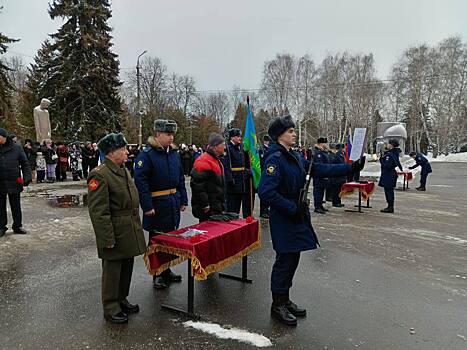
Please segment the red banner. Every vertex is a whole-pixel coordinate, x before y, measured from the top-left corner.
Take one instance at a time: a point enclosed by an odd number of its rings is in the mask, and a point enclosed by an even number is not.
[[[255,220],[248,222],[244,219],[239,219],[228,222],[222,222],[208,221],[181,229],[153,237],[144,257],[146,266],[151,275],[158,274],[170,267],[178,264],[187,259],[192,259],[193,277],[198,280],[205,280],[209,274],[220,270],[260,247],[259,221]],[[190,229],[202,230],[207,232],[187,238],[179,236]]]
[[[342,197],[350,195],[356,190],[358,190],[362,193],[362,197],[365,201],[366,200],[373,194],[375,190],[375,186],[374,182],[370,181],[366,183],[352,182],[346,183],[342,185],[341,190],[339,196]]]
[[[412,172],[397,172],[397,175],[400,176],[404,176],[406,180],[407,181],[411,181],[413,179],[413,175]]]

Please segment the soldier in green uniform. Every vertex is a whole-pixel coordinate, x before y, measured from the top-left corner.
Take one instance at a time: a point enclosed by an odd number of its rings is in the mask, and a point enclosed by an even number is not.
[[[102,259],[102,300],[105,320],[114,323],[128,323],[128,314],[139,312],[139,306],[135,304],[130,304],[127,298],[129,292],[134,261],[134,257],[142,254],[147,250],[139,215],[139,199],[137,190],[128,170],[125,168],[128,152],[126,148],[127,143],[122,133],[110,133],[99,141],[98,148],[105,156],[104,163],[92,170],[87,179],[88,189],[88,206],[90,216],[95,233],[99,259]]]

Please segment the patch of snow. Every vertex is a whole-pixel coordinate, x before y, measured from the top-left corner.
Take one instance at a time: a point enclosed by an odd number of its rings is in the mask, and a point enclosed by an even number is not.
[[[257,347],[267,347],[272,346],[271,341],[266,337],[260,334],[250,332],[236,328],[227,329],[217,324],[212,323],[188,321],[183,323],[184,326],[193,328],[215,336],[221,339],[233,339],[241,342],[246,343],[253,345]]]
[[[437,157],[438,158],[433,158],[433,157],[432,153],[428,153],[427,158],[430,162],[467,162],[467,152],[463,152],[459,153],[455,153],[446,155],[442,154]]]

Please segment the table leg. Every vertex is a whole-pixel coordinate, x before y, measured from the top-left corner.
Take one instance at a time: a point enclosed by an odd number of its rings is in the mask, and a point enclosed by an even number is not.
[[[362,205],[361,207],[362,199],[362,195],[360,189],[358,192],[359,194],[358,203],[359,204],[354,206],[358,208],[358,210],[344,210],[347,212],[354,212],[363,213],[362,209],[361,211]]]
[[[187,307],[187,311],[183,309],[171,305],[165,304],[161,304],[161,309],[165,309],[186,315],[193,319],[200,319],[200,316],[194,313],[194,278],[192,270],[192,260],[188,258],[188,272],[187,277],[188,288]]]
[[[240,277],[228,274],[223,273],[219,273],[219,277],[222,278],[230,279],[242,282],[251,284],[253,282],[252,280],[247,278],[247,256],[244,256],[242,259],[242,276]]]
[[[369,204],[369,196],[367,199],[367,205],[363,208],[372,208]]]

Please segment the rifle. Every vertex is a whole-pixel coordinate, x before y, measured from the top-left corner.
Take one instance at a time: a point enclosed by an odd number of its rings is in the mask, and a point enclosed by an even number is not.
[[[313,165],[313,161],[311,158],[308,171],[306,175],[305,182],[303,186],[300,190],[299,196],[298,203],[306,203],[309,207],[310,203],[308,198],[307,198],[309,190],[309,185],[310,187],[312,176],[311,178],[311,173]]]

